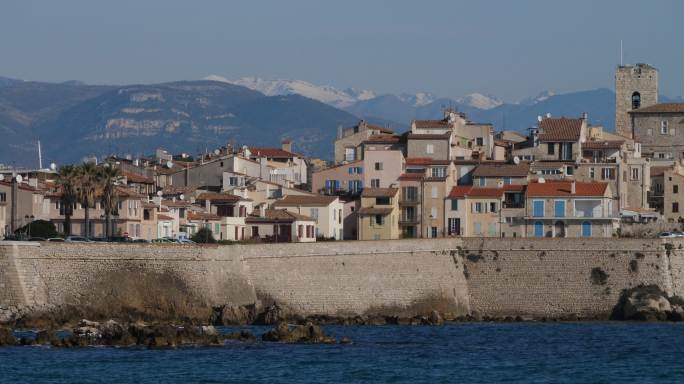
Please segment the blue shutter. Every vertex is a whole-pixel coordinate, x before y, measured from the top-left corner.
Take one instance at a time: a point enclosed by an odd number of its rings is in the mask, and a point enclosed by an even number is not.
[[[536,217],[544,217],[544,201],[534,201],[533,204],[533,216]]]
[[[363,174],[363,169],[362,167],[358,167],[358,174]]]
[[[326,180],[325,183],[325,188],[326,192],[329,192],[331,188],[331,182],[330,180]]]
[[[340,181],[338,180],[334,180],[335,187],[335,191],[339,191],[340,189]]]
[[[543,237],[544,227],[543,228],[543,223],[539,221],[534,223],[534,236],[537,237]]]
[[[591,222],[587,221],[586,221],[582,223],[582,237],[591,237],[592,233],[592,227]]]
[[[565,215],[565,201],[555,201],[554,204],[554,213],[555,217],[564,217]]]

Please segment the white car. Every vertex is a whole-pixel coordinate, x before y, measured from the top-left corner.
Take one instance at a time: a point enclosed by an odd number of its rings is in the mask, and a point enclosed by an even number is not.
[[[89,239],[85,237],[79,236],[67,236],[64,241],[70,243],[90,243],[93,242]]]
[[[659,234],[659,238],[674,238],[681,237],[680,235],[675,232],[663,232]]]

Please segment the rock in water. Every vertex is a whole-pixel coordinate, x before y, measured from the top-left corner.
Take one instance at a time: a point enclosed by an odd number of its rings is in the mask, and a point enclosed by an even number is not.
[[[438,311],[434,310],[433,309],[427,319],[430,325],[442,325],[444,324],[444,320],[440,313]]]
[[[262,341],[290,343],[324,343],[328,344],[336,342],[335,338],[327,336],[323,333],[320,327],[309,322],[303,325],[295,325],[291,326],[284,322],[280,322],[275,328],[269,331],[262,336]]]
[[[0,346],[15,345],[17,341],[14,335],[12,330],[8,328],[0,328]]]
[[[274,303],[266,308],[263,314],[263,321],[262,319],[263,324],[268,325],[278,324],[284,320],[284,312],[282,308],[276,303]]]
[[[666,293],[661,290],[658,286],[652,285],[647,286],[640,286],[624,291],[622,294],[619,302],[613,310],[613,319],[647,321],[666,321],[672,312],[672,307]]]

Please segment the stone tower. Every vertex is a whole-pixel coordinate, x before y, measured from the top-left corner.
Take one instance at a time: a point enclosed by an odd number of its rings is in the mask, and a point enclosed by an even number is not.
[[[647,64],[640,64],[633,65],[622,65],[618,66],[615,76],[615,92],[616,96],[615,113],[615,130],[618,134],[632,138],[632,132],[631,119],[628,112],[632,110],[652,105],[657,104],[658,100],[658,74],[657,69]]]

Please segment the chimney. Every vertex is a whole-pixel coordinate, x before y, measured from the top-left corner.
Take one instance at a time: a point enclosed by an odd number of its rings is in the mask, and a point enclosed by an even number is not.
[[[576,194],[576,182],[573,180],[571,183],[571,194]]]
[[[282,141],[282,150],[288,152],[292,152],[292,144],[291,140],[287,139],[286,139]]]
[[[588,114],[587,112],[583,112],[582,115],[582,119],[586,121],[588,118]]]
[[[259,211],[259,217],[263,218],[266,217],[266,205],[265,203],[263,203],[258,206]]]

